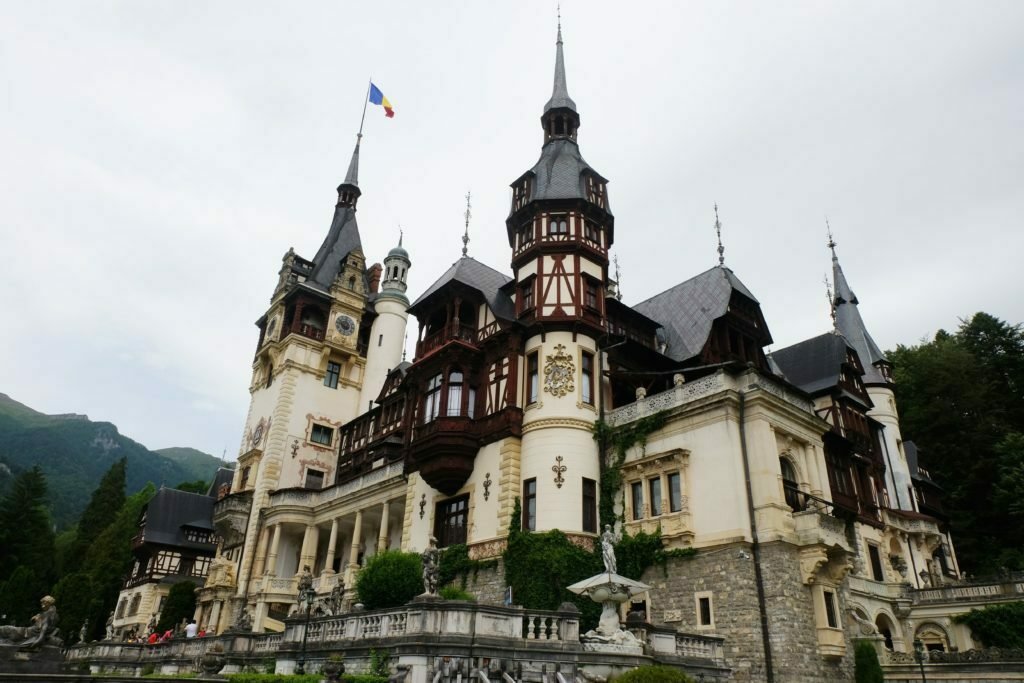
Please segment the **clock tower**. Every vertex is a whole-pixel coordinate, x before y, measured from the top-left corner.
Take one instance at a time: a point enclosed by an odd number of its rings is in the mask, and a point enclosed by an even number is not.
[[[319,488],[332,484],[336,475],[340,427],[365,409],[359,398],[366,378],[370,329],[377,314],[370,303],[380,276],[380,265],[367,269],[356,219],[357,203],[361,193],[358,184],[359,143],[358,139],[346,175],[338,190],[333,219],[325,239],[311,261],[298,256],[292,248],[284,255],[277,283],[267,313],[258,320],[259,338],[252,366],[251,399],[233,484],[232,492],[252,491],[248,529],[259,529],[258,518],[274,490],[292,488]],[[237,596],[246,595],[258,538],[253,532],[238,540],[236,548],[225,546],[222,553],[238,563]]]

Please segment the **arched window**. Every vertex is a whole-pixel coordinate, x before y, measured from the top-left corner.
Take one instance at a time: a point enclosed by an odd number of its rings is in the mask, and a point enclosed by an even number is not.
[[[355,277],[350,277],[348,281],[348,289],[352,290],[354,291],[356,287],[356,282]]]
[[[440,374],[431,378],[428,383],[424,399],[423,424],[428,423],[434,420],[438,416],[440,408],[440,396],[442,380],[442,376]]]
[[[462,415],[463,373],[457,369],[453,369],[449,374],[448,380],[447,413],[448,416],[457,416]]]
[[[565,216],[556,216],[549,219],[548,232],[549,235],[568,235],[568,224]]]
[[[806,506],[805,500],[798,487],[795,468],[788,458],[784,457],[779,457],[785,501],[795,511],[803,510]]]

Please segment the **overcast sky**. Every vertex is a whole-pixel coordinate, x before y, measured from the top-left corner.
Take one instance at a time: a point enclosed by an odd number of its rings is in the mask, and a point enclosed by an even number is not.
[[[395,106],[394,120],[370,106],[362,153],[359,223],[368,262],[381,260],[403,229],[411,257],[410,294],[415,298],[460,255],[465,192],[473,191],[470,255],[508,273],[510,257],[504,226],[512,182],[536,161],[542,140],[539,116],[552,88],[556,3],[429,2],[37,2],[0,5],[0,391],[45,412],[78,412],[111,422],[150,448],[185,445],[235,457],[246,411],[257,318],[264,312],[287,247],[310,259],[324,237],[355,138],[370,76]],[[579,140],[586,161],[608,178],[625,302],[633,304],[716,264],[713,204],[719,202],[728,264],[759,299],[778,349],[830,328],[823,278],[830,268],[823,217],[830,219],[841,260],[870,330],[883,349],[919,340],[981,309],[1013,322],[1024,320],[1020,267],[1024,205],[1024,2],[694,2],[634,3],[564,0],[562,10],[569,90],[582,116]]]

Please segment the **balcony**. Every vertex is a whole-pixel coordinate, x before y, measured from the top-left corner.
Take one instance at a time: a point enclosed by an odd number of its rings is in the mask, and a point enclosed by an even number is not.
[[[230,494],[215,502],[213,510],[213,522],[217,535],[223,538],[225,547],[232,547],[242,542],[248,522],[252,502],[253,492],[249,490]]]
[[[417,343],[416,358],[418,360],[436,351],[451,342],[458,341],[476,349],[477,332],[474,326],[452,323],[447,324],[440,330],[429,335]]]
[[[948,585],[934,588],[908,590],[909,597],[914,605],[920,605],[940,603],[992,603],[1016,600],[1024,600],[1024,573],[1018,572],[996,580]]]
[[[410,449],[410,453],[421,475],[430,485],[448,495],[454,494],[465,482],[472,472],[475,457],[480,447],[504,436],[517,436],[521,435],[522,411],[517,408],[510,408],[477,420],[466,416],[440,416],[429,422],[416,427]]]
[[[846,525],[844,521],[830,514],[826,506],[820,505],[792,513],[799,546],[821,545],[831,548],[840,548],[848,552],[852,552],[847,539],[845,529]]]

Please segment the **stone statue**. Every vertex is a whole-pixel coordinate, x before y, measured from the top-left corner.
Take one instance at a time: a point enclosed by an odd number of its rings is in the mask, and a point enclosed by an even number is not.
[[[437,596],[440,566],[440,552],[437,546],[437,539],[430,535],[428,548],[421,554],[423,569],[423,581],[426,595]]]
[[[879,632],[877,626],[868,619],[863,616],[857,609],[852,608],[848,608],[847,612],[854,621],[858,624],[861,635],[867,636],[878,635]]]
[[[617,562],[614,550],[614,543],[620,539],[613,532],[610,525],[606,524],[605,529],[601,537],[601,541],[602,559],[607,573],[617,574]]]
[[[12,626],[0,626],[0,644],[15,645],[21,648],[35,648],[45,644],[61,645],[57,635],[57,614],[54,597],[46,596],[41,599],[42,612],[32,617],[32,624],[26,627]]]
[[[344,582],[339,579],[337,583],[333,588],[328,599],[328,605],[332,616],[336,616],[340,614],[342,609],[345,587]]]
[[[252,621],[248,611],[247,605],[243,605],[236,619],[233,630],[240,632],[247,632],[251,630],[252,626]]]
[[[114,640],[114,630],[113,623],[115,615],[113,610],[108,617],[106,623],[105,636],[105,640],[110,641]]]
[[[80,628],[79,633],[79,642],[84,644],[87,640],[88,628],[88,620],[85,620]]]
[[[303,571],[298,581],[298,599],[300,603],[304,600],[305,594],[313,590],[313,577],[309,566],[304,564]]]

